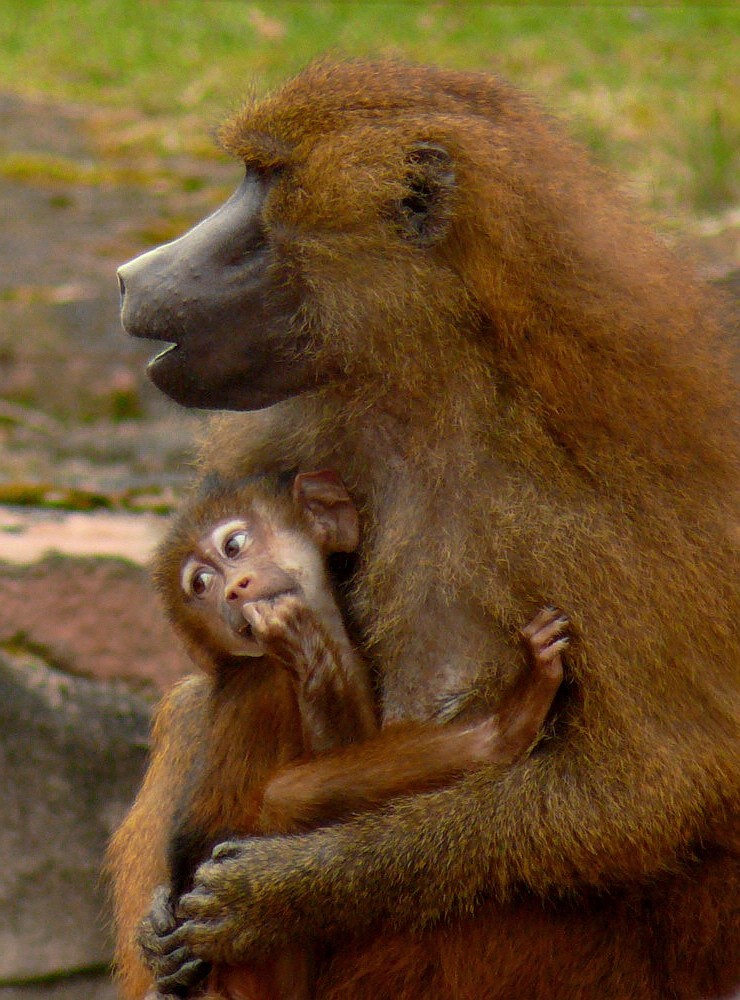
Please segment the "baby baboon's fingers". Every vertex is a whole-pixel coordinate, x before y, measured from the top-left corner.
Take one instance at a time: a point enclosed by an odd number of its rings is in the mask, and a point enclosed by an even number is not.
[[[563,636],[542,647],[537,655],[538,660],[545,663],[550,662],[565,651],[570,644],[570,638],[567,636]]]
[[[520,635],[526,640],[530,639],[538,633],[542,629],[546,627],[556,619],[561,616],[562,612],[557,608],[553,606],[547,606],[539,611],[520,631]]]
[[[569,627],[570,623],[568,618],[561,614],[539,629],[533,638],[540,646],[546,646],[555,638],[562,635]]]

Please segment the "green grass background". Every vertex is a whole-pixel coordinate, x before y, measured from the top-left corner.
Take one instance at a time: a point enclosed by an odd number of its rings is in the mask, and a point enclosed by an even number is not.
[[[536,95],[546,107],[570,120],[572,130],[605,162],[622,172],[640,201],[667,214],[694,217],[723,212],[738,201],[740,114],[740,4],[633,5],[493,4],[478,2],[387,2],[195,0],[2,0],[0,7],[0,88],[93,105],[101,156],[113,170],[116,156],[126,155],[142,164],[143,178],[154,157],[185,152],[205,157],[214,155],[208,137],[210,126],[251,88],[264,89],[300,68],[314,55],[329,50],[350,55],[391,55],[452,66],[497,71]],[[87,178],[92,184],[100,179],[94,168]],[[22,172],[22,163],[5,168]]]

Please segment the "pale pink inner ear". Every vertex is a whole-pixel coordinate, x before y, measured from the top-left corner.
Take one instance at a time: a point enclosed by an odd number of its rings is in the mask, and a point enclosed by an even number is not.
[[[354,504],[339,475],[331,469],[315,472],[299,473],[293,482],[293,501],[306,517],[316,541],[325,553],[355,551],[359,543],[359,518]]]
[[[347,501],[334,505],[330,510],[335,519],[333,538],[327,540],[327,552],[352,552],[356,550],[359,544],[359,519],[357,511],[352,501],[348,499]]]

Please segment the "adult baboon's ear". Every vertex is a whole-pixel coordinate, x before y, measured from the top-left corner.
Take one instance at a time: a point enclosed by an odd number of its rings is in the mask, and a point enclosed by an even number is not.
[[[443,237],[448,227],[452,212],[452,197],[456,178],[450,155],[443,147],[433,143],[419,142],[412,147],[407,157],[407,195],[397,204],[395,214],[405,237],[420,246],[429,246]]]

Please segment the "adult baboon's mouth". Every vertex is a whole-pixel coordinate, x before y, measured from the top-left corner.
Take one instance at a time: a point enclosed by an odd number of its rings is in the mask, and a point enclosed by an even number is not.
[[[155,354],[147,364],[147,369],[150,369],[155,366],[167,356],[178,350],[180,345],[176,342],[166,343],[166,346]]]

